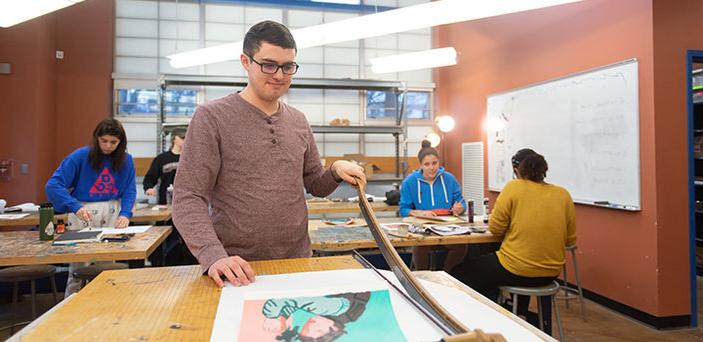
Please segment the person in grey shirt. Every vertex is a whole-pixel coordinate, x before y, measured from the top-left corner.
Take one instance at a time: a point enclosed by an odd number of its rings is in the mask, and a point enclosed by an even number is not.
[[[236,286],[246,285],[255,280],[255,273],[246,260],[256,260],[305,257],[311,256],[307,211],[303,188],[313,195],[321,197],[328,196],[343,180],[356,185],[356,179],[365,180],[362,167],[347,161],[337,161],[328,169],[323,168],[311,129],[303,113],[279,100],[287,91],[298,66],[295,61],[297,51],[294,39],[286,26],[272,21],[265,21],[252,26],[245,36],[240,61],[248,76],[248,83],[244,90],[206,103],[198,107],[190,123],[186,138],[188,142],[182,153],[174,185],[173,220],[189,249],[198,260],[203,270],[222,288],[224,277]]]

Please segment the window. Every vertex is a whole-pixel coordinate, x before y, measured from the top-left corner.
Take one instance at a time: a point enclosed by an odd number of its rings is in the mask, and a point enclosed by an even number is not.
[[[393,92],[387,91],[367,91],[367,119],[396,119],[396,110],[403,101],[403,93],[397,95]],[[409,91],[405,93],[406,99],[405,116],[411,120],[429,120],[431,117],[431,92],[417,91]]]
[[[160,113],[159,92],[155,89],[147,89],[132,88],[128,89],[118,89],[118,106],[117,115],[157,115]],[[176,89],[172,90],[167,90],[164,95],[164,110],[166,116],[189,116],[193,114],[197,105],[197,91],[190,89]]]

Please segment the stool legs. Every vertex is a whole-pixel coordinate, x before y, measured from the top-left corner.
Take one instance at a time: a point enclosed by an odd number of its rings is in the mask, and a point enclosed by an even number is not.
[[[550,296],[551,298],[551,302],[554,308],[557,324],[560,341],[564,342],[566,340],[564,336],[559,310],[558,305],[557,305],[555,296]]]
[[[16,321],[17,308],[18,298],[18,282],[13,282],[13,287],[12,308],[12,315],[10,329],[10,333],[14,335],[14,328]]]
[[[564,282],[564,286],[567,287],[568,287],[568,275],[566,263],[565,261],[563,268]],[[564,290],[564,295],[566,303],[565,302],[566,308],[569,308],[569,298],[570,291],[567,289]]]
[[[50,277],[50,282],[52,290],[54,300],[54,304],[57,304],[58,302],[57,288],[56,284],[55,277],[56,276],[52,275]]]
[[[584,301],[582,288],[580,284],[580,280],[577,261],[576,251],[572,249],[572,257],[575,273],[576,283],[579,297],[581,314],[582,319],[585,321],[586,319],[585,305]],[[568,298],[567,300],[567,306],[568,304]]]
[[[36,282],[35,280],[31,280],[30,282],[31,286],[31,291],[32,311],[32,318],[35,319],[36,317]]]

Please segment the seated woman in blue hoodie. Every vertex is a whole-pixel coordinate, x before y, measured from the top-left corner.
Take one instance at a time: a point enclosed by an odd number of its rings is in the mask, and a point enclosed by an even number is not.
[[[400,211],[401,217],[412,216],[460,215],[464,213],[465,209],[461,188],[455,176],[448,172],[441,166],[438,151],[433,148],[428,140],[423,140],[418,156],[420,167],[408,176],[401,185]],[[462,261],[466,252],[466,245],[452,245],[446,247],[449,251],[445,263],[445,269],[449,270],[455,265]],[[426,269],[429,265],[429,252],[432,247],[413,247],[413,263],[416,269]]]
[[[80,230],[87,227],[108,227],[123,228],[128,226],[136,196],[135,171],[133,159],[130,154],[126,152],[127,138],[123,127],[119,121],[109,118],[101,121],[94,130],[91,145],[79,148],[65,158],[45,186],[46,195],[56,211],[69,213],[67,230]],[[66,296],[78,291],[81,281],[72,277],[73,270],[84,265],[80,263],[72,263],[69,267],[69,276],[66,291]]]

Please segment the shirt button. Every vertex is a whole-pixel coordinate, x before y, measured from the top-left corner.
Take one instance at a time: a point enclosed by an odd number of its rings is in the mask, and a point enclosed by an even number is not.
[[[270,124],[272,124],[272,120],[271,119],[267,119],[267,123]]]
[[[277,138],[276,140],[275,138],[271,140],[273,144],[276,144],[277,142]]]
[[[276,132],[275,131],[272,127],[270,130],[270,134],[271,132],[272,134]]]

